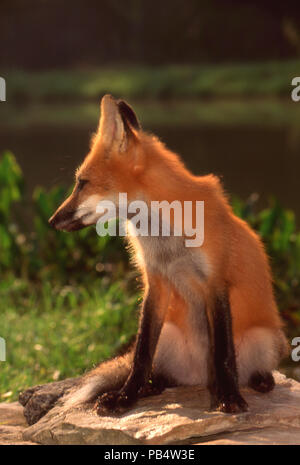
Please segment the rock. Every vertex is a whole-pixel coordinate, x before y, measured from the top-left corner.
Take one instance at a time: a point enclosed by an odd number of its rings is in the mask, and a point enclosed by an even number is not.
[[[26,444],[34,445],[31,441],[24,441],[22,434],[27,425],[26,421],[23,414],[23,407],[17,402],[12,403],[0,403],[0,445],[17,444],[23,445]]]
[[[179,387],[165,390],[161,395],[140,399],[134,408],[119,416],[98,417],[93,410],[64,410],[62,400],[58,401],[57,405],[35,424],[27,428],[22,435],[25,440],[46,444],[104,444],[108,445],[127,444],[176,444],[180,443],[225,444],[287,444],[291,442],[300,444],[300,383],[287,378],[279,372],[275,372],[276,388],[268,394],[260,394],[248,388],[241,390],[249,405],[249,412],[232,415],[217,412],[209,411],[209,396],[207,390],[194,387]]]
[[[219,435],[219,437],[214,437],[207,441],[207,437],[204,442],[198,442],[197,445],[300,445],[300,428],[280,427],[269,427],[267,428],[256,429],[249,431],[240,431]]]
[[[19,401],[24,407],[24,415],[29,425],[34,424],[53,407],[57,400],[69,389],[79,383],[80,378],[70,378],[65,380],[49,383],[45,385],[39,385],[22,392],[19,396]]]

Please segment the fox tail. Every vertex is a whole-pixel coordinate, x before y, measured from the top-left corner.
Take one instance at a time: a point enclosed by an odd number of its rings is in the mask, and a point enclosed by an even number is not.
[[[77,407],[92,402],[100,395],[106,392],[120,389],[124,384],[129,375],[133,361],[133,349],[123,355],[116,357],[101,364],[84,376],[82,378],[79,384],[68,392],[62,399],[65,408]]]

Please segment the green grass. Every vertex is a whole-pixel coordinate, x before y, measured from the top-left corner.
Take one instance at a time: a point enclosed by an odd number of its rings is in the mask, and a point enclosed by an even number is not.
[[[97,99],[102,95],[106,93],[133,99],[182,98],[218,97],[263,96],[284,96],[288,97],[291,91],[291,82],[292,78],[299,75],[300,64],[299,60],[290,60],[277,62],[234,64],[201,65],[151,67],[131,66],[89,69],[52,70],[40,72],[27,72],[19,70],[2,70],[1,74],[7,81],[7,101],[25,100],[32,101],[51,101],[56,100],[63,101],[68,100],[75,101]]]
[[[92,290],[87,291],[83,288],[67,286],[54,288],[46,282],[42,285],[42,289],[36,289],[32,283],[19,281],[15,279],[0,286],[0,311],[1,317],[0,334],[6,341],[7,362],[1,362],[0,401],[11,401],[16,399],[20,391],[34,385],[79,375],[110,356],[136,332],[137,312],[137,295],[127,290],[123,280],[110,284],[100,280],[94,283]],[[81,305],[76,304],[81,299]]]

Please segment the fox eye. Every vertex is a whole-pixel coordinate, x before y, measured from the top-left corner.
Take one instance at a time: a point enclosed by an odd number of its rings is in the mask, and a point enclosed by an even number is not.
[[[79,191],[81,191],[83,188],[88,182],[89,181],[84,179],[80,179],[78,180],[77,189]]]

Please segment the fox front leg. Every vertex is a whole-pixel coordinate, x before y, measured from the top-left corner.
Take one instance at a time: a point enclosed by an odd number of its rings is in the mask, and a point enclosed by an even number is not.
[[[209,365],[209,388],[211,396],[211,407],[227,413],[236,413],[243,412],[248,410],[248,405],[239,392],[238,378],[232,328],[232,322],[228,292],[227,291],[217,295],[207,309],[207,315],[211,347]]]
[[[162,327],[165,313],[168,305],[169,291],[163,287],[159,279],[153,279],[149,281],[149,288],[144,299],[135,349],[132,369],[127,380],[121,390],[108,392],[100,396],[97,401],[96,406],[97,414],[102,415],[111,412],[119,412],[129,407],[137,400],[139,392],[146,384],[151,374],[153,358]]]

